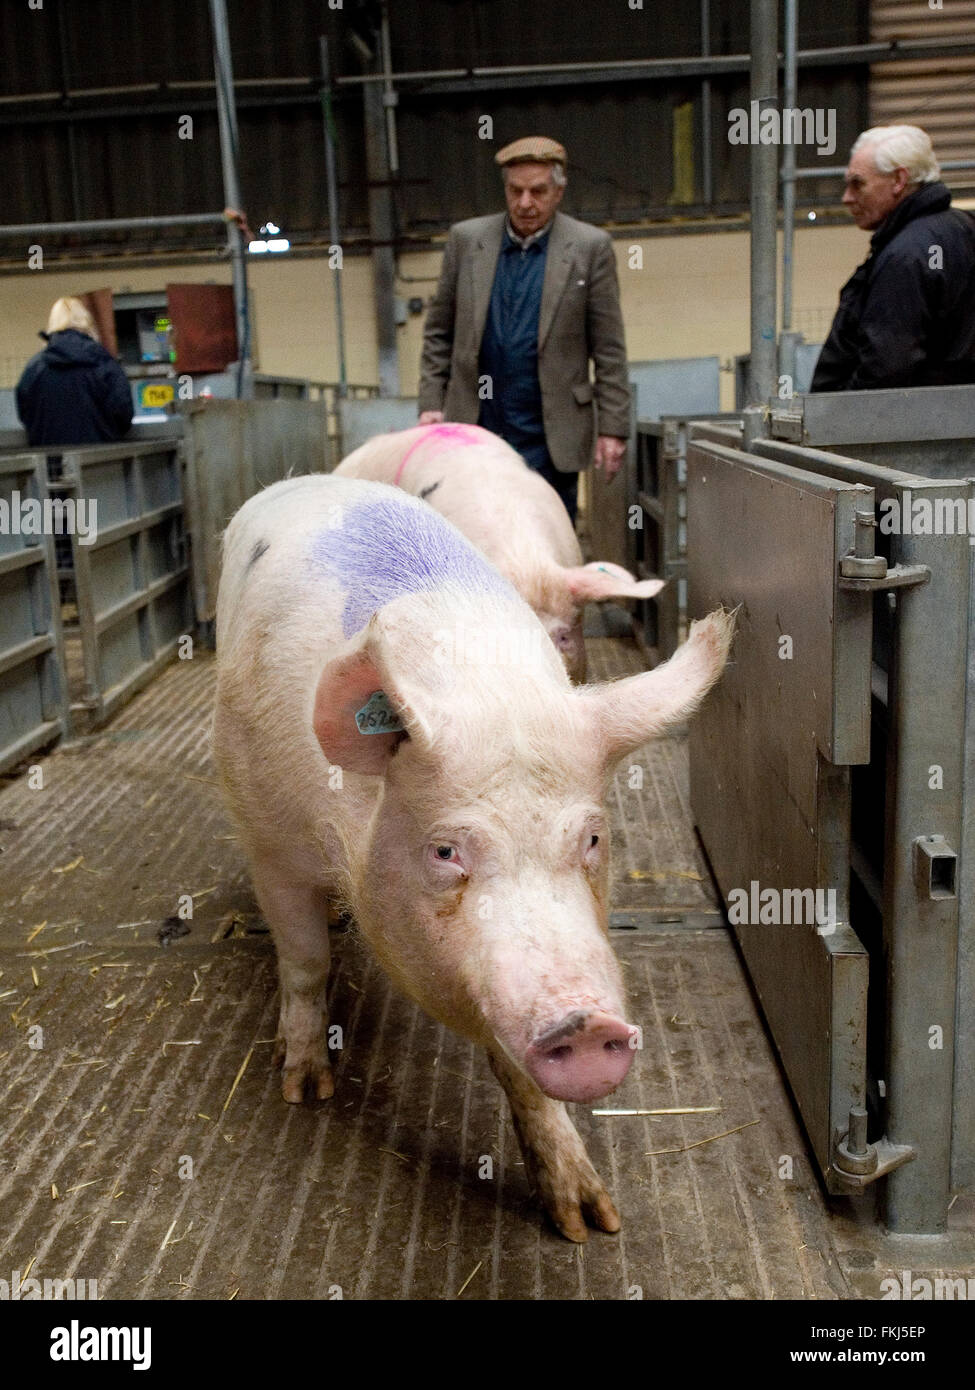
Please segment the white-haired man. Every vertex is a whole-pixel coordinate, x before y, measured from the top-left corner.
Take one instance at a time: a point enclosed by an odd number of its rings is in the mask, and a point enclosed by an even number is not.
[[[527,137],[503,148],[495,157],[503,172],[507,212],[468,220],[451,227],[437,290],[426,318],[419,393],[420,423],[455,421],[479,424],[504,438],[559,492],[571,516],[575,516],[577,473],[593,462],[611,478],[621,465],[629,431],[629,384],[615,260],[608,233],[558,212],[565,184],[565,148],[547,137]],[[594,383],[589,378],[590,358],[594,365]]]
[[[872,231],[870,255],[842,289],[839,307],[818,360],[810,390],[828,391],[969,383],[975,382],[975,219],[951,206],[951,195],[939,178],[940,170],[927,133],[913,125],[897,125],[867,129],[852,146],[843,199],[859,228]]]

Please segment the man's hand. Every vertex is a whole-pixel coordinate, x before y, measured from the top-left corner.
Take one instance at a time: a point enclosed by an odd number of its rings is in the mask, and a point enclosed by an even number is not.
[[[444,415],[442,411],[425,411],[420,414],[418,424],[423,425],[437,424],[442,423],[444,419]]]
[[[594,454],[594,461],[596,469],[604,468],[607,482],[612,479],[622,466],[626,452],[627,440],[613,436],[601,435],[596,438]]]

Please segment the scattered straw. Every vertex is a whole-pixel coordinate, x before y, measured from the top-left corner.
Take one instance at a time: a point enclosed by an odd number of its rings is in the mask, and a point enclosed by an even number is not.
[[[246,1070],[254,1050],[254,1044],[252,1044],[247,1053],[239,1069],[222,1108],[221,1114],[226,1113],[236,1089]]]
[[[714,1136],[679,1147],[646,1152],[644,1156],[655,1156],[659,1155],[684,1152],[695,1147],[707,1144],[716,1140],[739,1132],[760,1122],[760,1120],[754,1120]]]
[[[479,1261],[457,1293],[455,1297],[459,1298],[463,1293],[471,1282],[482,1266],[483,1261]]]
[[[32,930],[26,939],[26,944],[30,944],[35,938],[47,925],[47,919],[45,921],[32,929]]]
[[[70,872],[78,868],[83,862],[84,856],[82,855],[73,861],[60,867],[53,867],[52,872],[56,874],[61,874]]]
[[[651,1109],[594,1109],[591,1113],[595,1116],[653,1116],[720,1113],[722,1107],[718,1106],[661,1108]]]

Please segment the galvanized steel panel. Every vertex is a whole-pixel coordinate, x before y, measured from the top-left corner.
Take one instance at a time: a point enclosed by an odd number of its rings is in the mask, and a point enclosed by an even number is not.
[[[0,456],[0,499],[9,524],[0,527],[0,774],[37,749],[63,735],[66,728],[66,693],[53,539],[51,535],[20,534],[23,500],[44,501],[47,463],[43,454]]]
[[[862,482],[874,488],[880,519],[896,502],[898,517],[913,516],[919,503],[943,506],[952,526],[939,534],[924,534],[919,522],[893,529],[884,544],[890,551],[890,564],[929,566],[931,582],[899,593],[891,615],[886,592],[876,594],[876,632],[889,629],[881,655],[886,673],[884,710],[875,712],[873,738],[885,755],[885,807],[876,806],[877,838],[882,848],[883,944],[886,1040],[884,1045],[885,1119],[889,1141],[916,1145],[919,1157],[887,1178],[886,1213],[892,1229],[931,1233],[945,1229],[951,1175],[957,1185],[972,1187],[975,1156],[975,1029],[972,900],[974,866],[969,862],[975,825],[964,810],[972,791],[971,682],[973,556],[969,523],[975,516],[973,481],[933,479],[786,444],[761,441],[755,452],[788,463],[796,460],[848,482]],[[932,898],[920,891],[915,872],[916,842],[939,835],[961,858],[954,894]],[[916,446],[916,463],[923,460],[927,445]],[[942,1032],[931,1046],[933,1026]]]
[[[687,417],[717,413],[720,409],[720,364],[718,356],[681,359],[666,359],[628,363],[628,376],[634,392],[638,420],[657,420],[666,415]]]
[[[696,821],[726,901],[732,889],[825,890],[836,891],[836,930],[821,933],[815,925],[763,925],[750,921],[735,928],[823,1173],[829,1176],[834,1144],[846,1127],[850,1107],[864,1101],[865,1079],[867,955],[849,924],[847,886],[850,780],[846,765],[869,759],[870,605],[838,588],[838,560],[853,547],[855,509],[874,506],[872,491],[769,463],[727,447],[694,440],[688,450],[689,613],[695,617],[720,604],[740,608],[733,660],[691,727],[691,798]],[[792,639],[792,659],[781,660],[781,638]]]
[[[177,640],[190,629],[188,565],[186,560],[179,443],[172,439],[142,443],[86,447],[65,452],[62,457],[63,481],[51,486],[78,503],[97,504],[97,532],[90,544],[82,544],[80,536],[72,536],[72,554],[84,667],[83,703],[94,725],[103,721],[142,686],[175,654]]]
[[[390,397],[377,397],[364,399],[346,399],[339,402],[339,414],[341,429],[341,448],[343,459],[377,434],[410,428],[418,424],[418,398]]]
[[[331,465],[327,430],[327,406],[324,401],[276,400],[195,402],[185,413],[186,489],[186,521],[191,543],[193,596],[197,621],[202,624],[214,622],[221,561],[221,535],[230,519],[244,502],[262,488],[289,475],[325,471]]]

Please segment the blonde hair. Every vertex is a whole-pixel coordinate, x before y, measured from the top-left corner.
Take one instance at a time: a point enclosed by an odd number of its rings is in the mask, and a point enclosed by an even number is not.
[[[48,335],[67,329],[73,329],[86,335],[98,342],[100,338],[93,317],[81,300],[75,297],[62,297],[55,301],[50,311],[46,331]]]
[[[912,183],[922,184],[936,181],[940,175],[940,168],[927,133],[917,126],[901,124],[897,125],[873,127],[862,133],[853,145],[851,153],[868,145],[872,152],[875,166],[879,173],[892,173],[898,168],[906,169]]]

